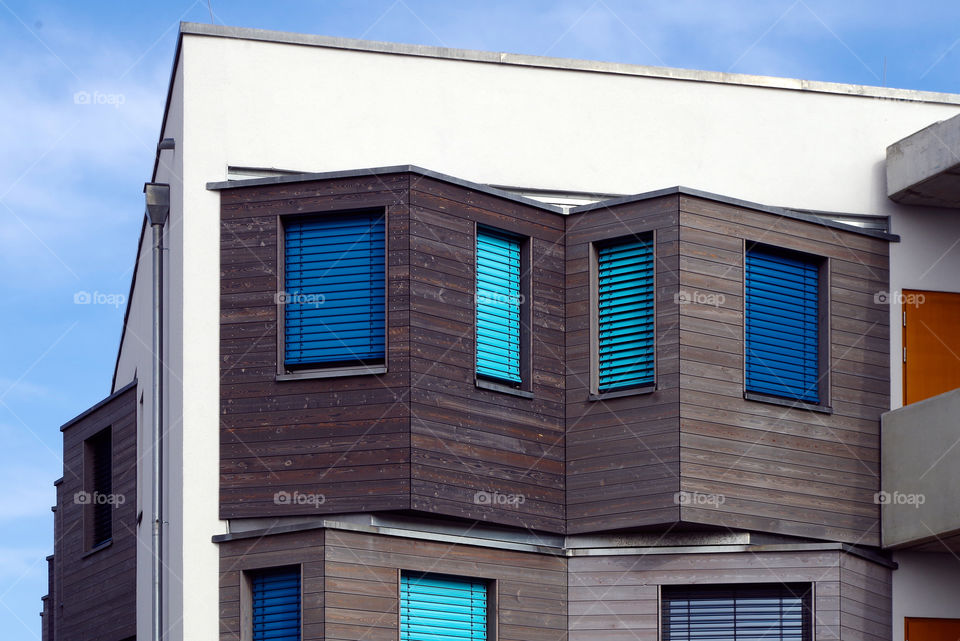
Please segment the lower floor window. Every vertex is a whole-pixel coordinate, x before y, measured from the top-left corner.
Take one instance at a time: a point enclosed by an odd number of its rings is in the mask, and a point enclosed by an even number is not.
[[[487,582],[478,579],[454,577],[444,575],[402,572],[400,587],[400,641],[485,641],[488,637],[488,607]]]
[[[662,637],[664,641],[742,641],[746,640],[807,641],[812,640],[811,584],[752,584],[746,585],[668,586],[662,587]]]
[[[252,641],[301,641],[301,597],[300,570],[296,567],[267,569],[251,572],[250,577],[252,624]]]

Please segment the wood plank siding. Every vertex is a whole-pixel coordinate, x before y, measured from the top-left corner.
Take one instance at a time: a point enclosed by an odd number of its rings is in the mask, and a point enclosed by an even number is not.
[[[410,236],[411,418],[412,475],[411,500],[413,509],[555,532],[563,532],[564,502],[564,218],[554,213],[421,176],[411,181]],[[529,310],[520,333],[533,340],[521,345],[528,362],[522,374],[533,399],[477,387],[475,373],[474,311],[476,226],[492,227],[521,238],[522,266],[521,281],[530,280],[523,307]]]
[[[230,188],[222,192],[221,271],[221,518],[233,518],[390,510],[417,512],[559,533],[579,533],[688,524],[878,545],[879,507],[872,502],[878,487],[879,415],[888,408],[888,309],[874,302],[874,293],[888,288],[888,240],[682,191],[591,208],[567,215],[464,184],[412,171]],[[386,372],[358,376],[278,381],[278,309],[274,296],[281,286],[278,255],[284,217],[382,206],[388,216]],[[808,254],[821,262],[821,407],[799,408],[744,398],[744,254],[755,243]],[[652,234],[655,253],[656,388],[638,393],[596,393],[593,253],[597,243],[638,234]],[[475,248],[477,226],[493,227],[521,238],[524,284],[522,382],[515,390],[477,380],[475,373]],[[323,504],[276,503],[276,492],[323,494]]]
[[[240,631],[242,573],[248,570],[294,564],[300,566],[303,580],[303,640],[347,641],[357,639],[395,641],[398,637],[399,576],[401,571],[428,572],[481,579],[490,582],[488,590],[497,636],[502,641],[564,641],[566,637],[566,561],[561,557],[465,545],[451,544],[332,529],[320,529],[224,542],[220,544],[221,641],[239,641]]]
[[[841,605],[840,617],[841,635],[844,640],[865,641],[888,641],[892,635],[891,625],[892,617],[892,573],[887,569],[855,556],[843,555],[840,564],[840,581]]]
[[[658,641],[660,628],[659,597],[661,587],[672,585],[812,583],[814,591],[814,641],[833,641],[841,639],[889,640],[892,635],[889,605],[891,572],[889,568],[839,550],[777,552],[666,554],[578,557],[569,559],[569,613],[570,641]]]
[[[137,388],[135,384],[112,396],[92,410],[64,426],[63,481],[57,485],[54,556],[50,574],[52,602],[45,608],[44,627],[48,638],[87,640],[120,641],[136,635],[136,566],[138,493],[137,488]],[[110,430],[112,439],[112,532],[111,542],[94,550],[90,546],[93,512],[91,503],[77,498],[82,492],[89,492],[90,462],[85,453],[85,441],[104,430]]]
[[[555,213],[421,176],[400,174],[229,190],[223,193],[221,247],[221,518],[389,510],[412,510],[560,532],[564,525],[564,435],[563,430],[564,282],[563,219]],[[277,256],[283,217],[384,206],[387,216],[387,362],[384,374],[277,381],[279,311],[274,296],[281,286]],[[477,387],[474,371],[475,234],[479,224],[522,236],[530,294],[526,298],[526,396]],[[279,504],[273,499],[278,492],[324,495],[323,504]],[[496,502],[503,496],[522,499]]]
[[[221,491],[220,514],[221,518],[409,508],[410,479],[409,395],[409,326],[408,175],[392,175],[369,179],[349,179],[281,185],[223,192],[221,223]],[[283,237],[280,217],[354,210],[381,207],[387,216],[387,327],[386,372],[376,376],[350,376],[322,379],[277,381],[279,316],[276,293],[282,289],[282,269],[278,258]],[[323,503],[286,501],[280,493],[323,496]]]
[[[680,196],[680,286],[687,304],[680,305],[680,462],[681,490],[689,494],[722,497],[722,501],[690,502],[681,509],[683,521],[879,546],[879,507],[873,500],[879,488],[879,416],[888,409],[888,308],[874,302],[874,293],[888,289],[888,241],[817,224],[689,196]],[[832,366],[823,370],[820,385],[822,401],[833,413],[814,412],[744,399],[743,342],[744,305],[743,290],[744,251],[757,243],[801,252],[827,260],[821,281],[822,304],[830,319],[821,332],[821,347]]]
[[[671,523],[679,520],[679,509],[673,498],[680,488],[679,392],[678,307],[675,297],[679,281],[678,212],[676,195],[572,214],[567,220],[567,364],[567,470],[568,533],[576,533]],[[594,243],[652,232],[654,240],[656,353],[655,360],[656,392],[618,397],[592,395],[592,355],[596,352],[592,289],[596,288],[591,259]]]

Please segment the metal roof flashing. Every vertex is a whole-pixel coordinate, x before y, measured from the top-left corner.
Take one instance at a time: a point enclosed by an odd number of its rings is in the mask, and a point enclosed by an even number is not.
[[[583,213],[598,209],[604,209],[670,195],[687,195],[812,223],[844,231],[895,242],[900,240],[899,236],[884,231],[859,227],[829,219],[826,212],[820,215],[766,205],[682,186],[676,186],[630,195],[611,198],[567,209],[508,191],[473,182],[413,165],[392,166],[314,173],[298,173],[247,179],[210,182],[206,185],[208,190],[217,191],[332,179],[403,173],[412,173],[450,183],[464,188],[502,198],[562,215]]]

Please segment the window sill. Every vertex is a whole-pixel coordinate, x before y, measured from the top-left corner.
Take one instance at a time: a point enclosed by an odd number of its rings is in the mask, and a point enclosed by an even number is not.
[[[600,401],[631,396],[651,394],[656,391],[656,384],[621,390],[588,394],[588,401]]]
[[[276,381],[290,381],[340,377],[383,374],[387,372],[386,364],[369,366],[342,367],[325,369],[306,370],[277,374],[275,378]]]
[[[475,384],[477,388],[498,392],[523,398],[531,399],[535,398],[533,392],[517,389],[505,384],[483,379],[475,378]]]
[[[89,550],[81,556],[81,559],[84,559],[112,546],[112,539],[100,544],[93,548]]]
[[[744,392],[744,399],[751,401],[760,402],[779,406],[792,408],[827,414],[833,414],[832,408],[828,406],[761,394],[752,392]]]

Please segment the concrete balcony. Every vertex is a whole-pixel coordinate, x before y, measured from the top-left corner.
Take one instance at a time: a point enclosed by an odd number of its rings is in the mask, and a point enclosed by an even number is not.
[[[960,155],[960,115],[949,119],[933,124],[889,146],[887,150],[887,185],[889,198],[900,204],[955,208],[960,206]]]
[[[911,549],[944,552],[949,550],[955,553],[960,551],[960,435],[960,388],[882,415],[882,461],[881,492],[876,499],[882,503],[882,541],[884,548]]]

